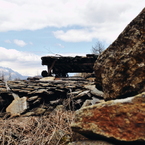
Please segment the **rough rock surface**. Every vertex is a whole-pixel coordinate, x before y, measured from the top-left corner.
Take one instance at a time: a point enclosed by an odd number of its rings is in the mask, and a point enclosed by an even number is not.
[[[110,139],[114,140],[131,142],[136,141],[145,141],[145,92],[142,93],[133,97],[129,97],[124,99],[119,99],[97,104],[91,106],[85,107],[77,111],[75,116],[74,121],[71,126],[73,130],[82,134],[90,138],[97,139],[101,137],[105,137],[106,139]]]
[[[27,108],[27,106],[26,97],[18,98],[20,97],[16,98],[15,98],[10,105],[6,108],[6,112],[11,114],[11,117],[17,116],[21,116],[19,115],[24,112]]]
[[[103,90],[104,94],[104,98],[107,100],[117,98],[123,98],[141,93],[141,92],[145,91],[145,7],[140,14],[129,24],[114,42],[100,55],[95,63],[94,68],[96,76],[96,86],[99,90]]]

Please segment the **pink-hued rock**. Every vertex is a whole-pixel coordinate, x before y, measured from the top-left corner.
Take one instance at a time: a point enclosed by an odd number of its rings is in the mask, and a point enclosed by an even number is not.
[[[97,140],[101,137],[108,139],[112,139],[115,141],[125,141],[129,142],[136,141],[145,141],[145,92],[142,92],[144,93],[135,96],[124,99],[120,99],[108,101],[103,103],[96,104],[91,106],[85,107],[77,111],[76,112],[74,119],[74,121],[71,125],[73,131],[80,133],[85,136],[89,138],[92,137]]]
[[[140,14],[129,24],[119,36],[98,58],[95,63],[94,68],[96,76],[96,87],[104,92],[104,99],[106,100],[118,98],[123,98],[135,95],[141,93],[145,90],[145,7]]]

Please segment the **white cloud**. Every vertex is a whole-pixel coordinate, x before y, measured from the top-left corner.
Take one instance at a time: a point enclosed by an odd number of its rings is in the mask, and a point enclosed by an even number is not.
[[[41,29],[47,27],[55,27],[62,28],[66,27],[69,29],[70,26],[78,26],[82,28],[79,30],[72,29],[65,32],[62,30],[54,32],[56,37],[65,41],[71,41],[75,42],[82,41],[91,41],[93,38],[106,39],[106,41],[112,41],[125,27],[140,11],[144,8],[145,2],[144,0],[109,0],[111,1],[105,0],[102,1],[98,0],[58,0],[30,0],[32,1],[24,0],[0,0],[0,31],[19,30],[34,30]],[[81,36],[77,34],[81,34],[83,35],[88,34],[88,36]],[[112,38],[110,40],[110,33]],[[95,29],[95,32],[92,30]]]
[[[0,65],[4,67],[8,67],[22,74],[23,75],[29,75],[31,76],[38,75],[37,73],[39,73],[40,75],[41,71],[45,68],[43,66],[42,68],[41,61],[41,57],[32,53],[18,51],[14,49],[7,49],[3,47],[0,47]]]
[[[84,26],[95,26],[99,23],[110,22],[114,22],[117,20],[125,20],[124,16],[129,18],[128,19],[129,20],[131,20],[134,16],[138,14],[138,12],[145,6],[142,4],[145,4],[144,0],[133,0],[135,1],[129,0],[109,0],[111,1],[106,0],[102,1],[98,0],[67,0],[69,1],[63,0],[52,0],[54,1],[48,0],[33,0],[29,1],[23,0],[0,0],[0,6],[1,12],[0,16],[2,23],[0,23],[0,31],[17,30],[27,29],[32,30],[40,29],[49,26],[63,27],[75,25]],[[130,17],[128,17],[128,15],[131,9],[135,9],[132,12],[132,16],[130,13]]]
[[[89,30],[83,29],[77,30],[73,29],[71,30],[67,30],[69,31],[65,32],[62,30],[56,31],[52,33],[56,36],[55,37],[60,39],[64,41],[73,42],[87,41],[91,41],[93,37],[93,33],[89,32]]]
[[[110,43],[117,38],[117,37],[121,31],[122,30],[116,28],[116,29],[112,29],[110,32],[110,27],[103,26],[105,27],[100,27],[99,29],[95,27],[90,28],[76,29],[71,29],[65,32],[63,30],[55,31],[53,33],[55,37],[64,41],[69,42],[80,42],[84,41],[87,42],[91,42],[93,38],[94,39],[99,39],[103,41],[107,41],[105,42]],[[115,28],[115,26],[113,27]]]
[[[12,42],[17,45],[21,47],[23,47],[27,45],[28,44],[33,45],[33,43],[31,42],[27,43],[22,40],[15,39],[12,41],[8,39],[8,40],[3,41],[6,43],[12,43]]]
[[[56,45],[62,48],[63,48],[65,47],[61,44],[60,43],[56,44]]]
[[[28,43],[31,45],[33,45],[33,43],[31,42]]]
[[[17,45],[21,47],[23,47],[28,44],[22,40],[14,39],[14,41],[13,42]]]
[[[3,42],[7,43],[11,43],[11,41],[10,40],[6,40]]]

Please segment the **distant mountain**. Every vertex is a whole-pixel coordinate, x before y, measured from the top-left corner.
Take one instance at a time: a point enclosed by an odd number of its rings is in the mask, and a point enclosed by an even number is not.
[[[0,65],[0,79],[9,80],[23,80],[27,79],[28,76],[23,76],[17,72],[12,70],[13,69],[2,67]]]

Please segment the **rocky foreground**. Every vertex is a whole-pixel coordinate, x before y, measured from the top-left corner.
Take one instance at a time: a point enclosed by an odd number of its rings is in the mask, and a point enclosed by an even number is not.
[[[70,125],[74,117],[74,112],[79,109],[86,106],[95,104],[103,101],[103,92],[95,88],[95,82],[91,80],[78,77],[66,78],[61,78],[57,79],[48,77],[48,78],[39,79],[35,80],[24,80],[16,81],[0,82],[0,103],[1,101],[0,107],[2,111],[1,114],[1,119],[8,119],[7,124],[9,124],[10,128],[8,128],[8,131],[12,132],[12,129],[16,137],[20,139],[19,143],[23,144],[24,142],[28,144],[34,141],[25,134],[19,134],[17,129],[14,130],[13,124],[17,128],[21,128],[25,132],[30,130],[26,130],[22,127],[27,125],[29,129],[36,123],[37,124],[35,120],[40,120],[40,126],[45,126],[45,129],[52,126],[56,127],[55,131],[51,128],[49,131],[47,139],[48,140],[44,139],[44,143],[52,144],[63,143],[75,144],[80,142],[75,140],[83,139],[89,143],[88,139],[79,135],[74,135],[77,134],[72,132]],[[53,131],[58,135],[51,138]],[[30,136],[40,136],[32,132]],[[25,140],[22,140],[19,138],[27,136]],[[7,136],[11,137],[8,132],[6,132]],[[0,122],[3,127],[2,120]],[[36,125],[35,130],[38,130]],[[64,142],[63,140],[62,136],[64,136]],[[49,124],[46,127],[47,122]],[[38,133],[42,134],[40,131]],[[102,140],[98,142],[103,142]],[[12,120],[12,122],[8,120]],[[6,129],[7,127],[5,123]],[[40,143],[40,139],[38,142]],[[55,124],[52,123],[55,122]]]
[[[91,106],[85,107],[77,111],[76,112],[74,121],[71,126],[73,130],[79,132],[89,138],[95,139],[103,138],[107,139],[113,143],[118,144],[145,144],[145,81],[145,7],[141,12],[124,30],[118,37],[98,58],[95,63],[94,68],[96,76],[96,88],[104,93],[103,97],[106,102],[99,103]]]
[[[95,88],[95,85],[93,81],[86,80],[82,78],[65,78],[57,80],[50,80],[49,81],[50,77],[38,80],[11,81],[8,81],[6,85],[4,82],[0,82],[1,86],[0,90],[1,92],[1,104],[0,108],[5,110],[10,113],[11,116],[17,116],[25,112],[25,115],[39,115],[44,113],[48,111],[49,110],[53,110],[58,105],[64,105],[66,109],[71,110],[76,110],[80,108],[81,108],[85,101],[89,103],[87,104],[92,104],[96,102],[100,102],[103,98],[103,92],[100,91]],[[21,105],[21,110],[20,112],[20,108],[16,108],[17,104],[17,102],[19,102],[18,104]],[[14,103],[14,105],[15,109],[11,109],[13,108],[12,104]],[[35,107],[35,111],[33,113],[32,109],[33,111]],[[13,98],[15,100],[12,102]],[[16,106],[15,104],[16,101]],[[41,112],[40,110],[41,107]]]

